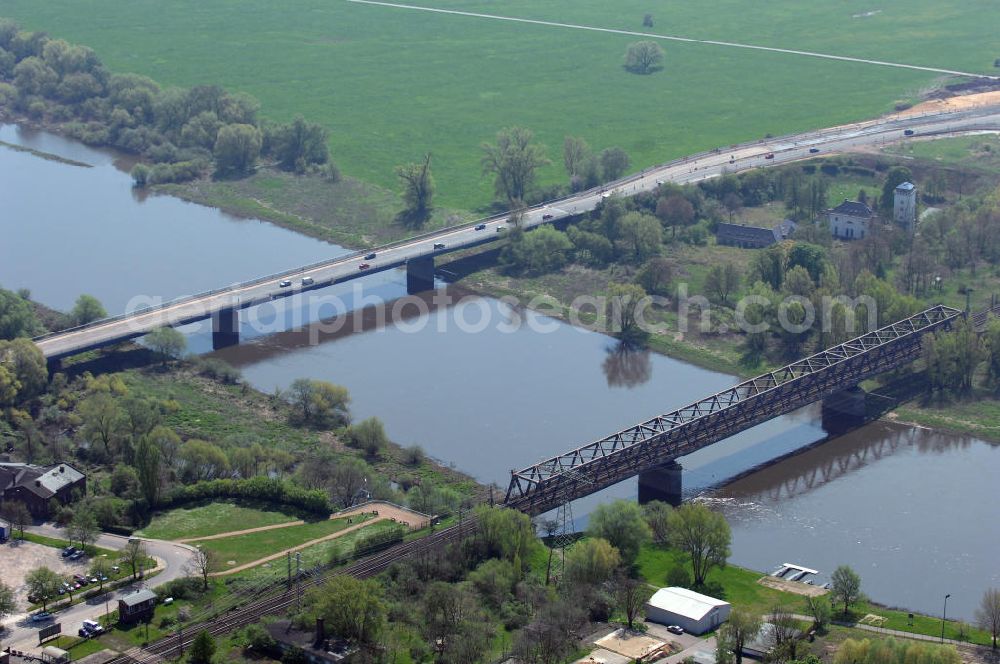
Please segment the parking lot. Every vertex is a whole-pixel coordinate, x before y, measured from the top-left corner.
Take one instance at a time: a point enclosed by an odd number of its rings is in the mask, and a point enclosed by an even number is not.
[[[61,549],[53,548],[30,542],[20,542],[12,540],[0,546],[0,566],[3,570],[2,578],[5,583],[14,589],[19,612],[25,612],[28,607],[25,578],[29,572],[43,565],[48,567],[68,580],[76,573],[85,574],[90,564],[90,559],[85,557],[77,561],[68,561],[61,556]]]

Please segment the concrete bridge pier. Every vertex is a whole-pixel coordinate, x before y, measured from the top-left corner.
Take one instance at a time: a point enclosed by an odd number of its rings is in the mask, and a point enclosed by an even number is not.
[[[406,264],[407,282],[407,293],[411,295],[434,289],[434,276],[435,268],[433,256],[422,256],[407,260]]]
[[[822,426],[827,433],[834,434],[843,433],[864,423],[867,415],[866,394],[858,385],[833,394],[822,401]]]
[[[63,368],[63,363],[61,358],[47,358],[46,360],[49,379],[51,379],[57,373],[61,372]]]
[[[654,500],[659,500],[678,507],[682,501],[682,465],[676,461],[672,461],[639,474],[638,479],[638,499],[640,504],[644,504]]]
[[[212,315],[212,332],[213,350],[217,350],[234,345],[239,344],[239,310],[235,308],[226,308],[218,311]]]

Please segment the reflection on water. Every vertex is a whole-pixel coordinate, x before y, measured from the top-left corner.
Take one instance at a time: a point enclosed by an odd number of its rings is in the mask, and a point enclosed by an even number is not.
[[[632,388],[650,381],[652,373],[652,364],[649,350],[637,348],[620,341],[609,346],[607,350],[607,356],[602,366],[609,387],[619,387]]]
[[[1000,447],[970,437],[947,435],[879,421],[752,474],[707,495],[721,506],[733,528],[734,562],[766,571],[783,562],[797,562],[829,574],[838,564],[850,564],[862,575],[865,591],[874,598],[936,615],[943,595],[950,593],[949,612],[970,620],[984,588],[1000,586],[1000,523],[997,519],[997,476],[1000,471]]]

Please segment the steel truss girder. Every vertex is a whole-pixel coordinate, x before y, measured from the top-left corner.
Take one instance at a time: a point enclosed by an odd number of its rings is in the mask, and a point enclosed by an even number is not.
[[[908,318],[850,340],[671,412],[633,426],[607,437],[519,471],[513,471],[505,500],[506,505],[533,515],[542,513],[567,501],[584,496],[728,437],[777,416],[784,414],[907,363],[920,355],[922,335],[949,327],[963,312],[939,304]]]

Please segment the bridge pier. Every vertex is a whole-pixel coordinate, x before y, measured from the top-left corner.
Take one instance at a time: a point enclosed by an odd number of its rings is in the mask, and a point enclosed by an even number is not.
[[[821,410],[822,427],[828,434],[841,434],[863,424],[866,419],[867,412],[865,391],[857,385],[831,395],[823,399]]]
[[[53,376],[57,373],[61,372],[63,368],[62,358],[47,358],[46,361],[49,379],[51,380]]]
[[[217,350],[227,347],[239,344],[239,310],[235,308],[226,308],[213,313],[212,318],[212,332],[213,350]]]
[[[682,465],[676,461],[672,461],[639,474],[638,479],[638,500],[641,505],[654,500],[664,501],[674,506],[679,506],[682,501]]]
[[[434,276],[435,268],[433,256],[422,256],[413,259],[409,259],[406,263],[407,285],[407,293],[411,295],[434,289]]]

